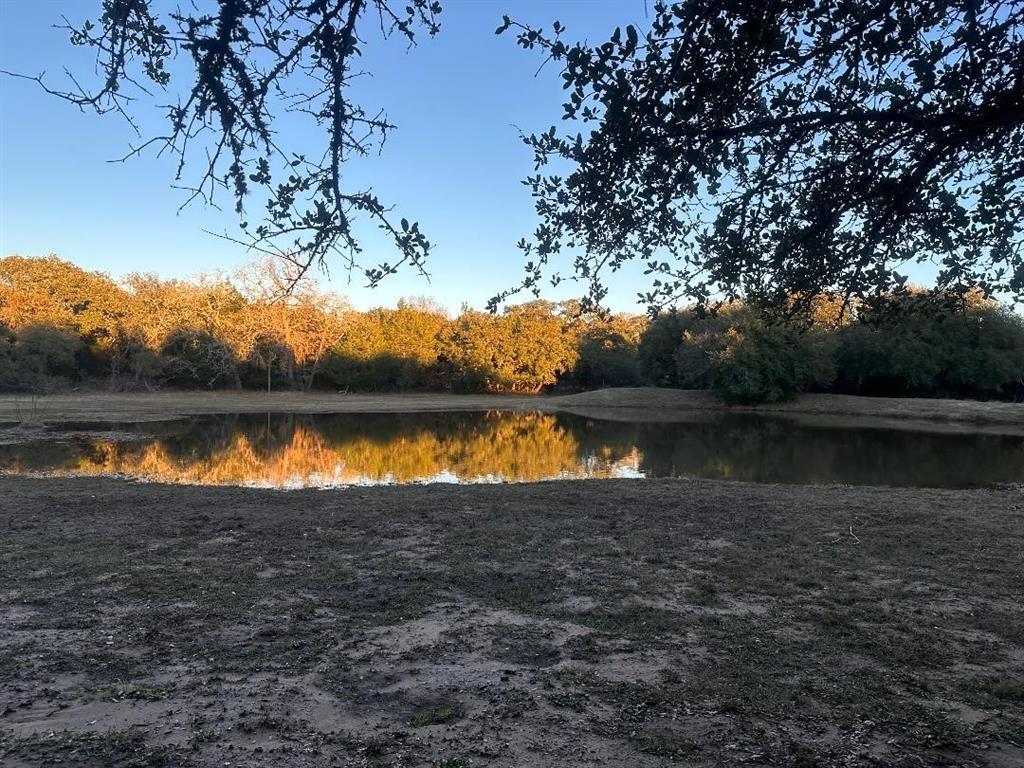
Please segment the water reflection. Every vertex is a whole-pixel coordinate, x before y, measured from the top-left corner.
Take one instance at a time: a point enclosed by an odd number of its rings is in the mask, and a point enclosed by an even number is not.
[[[283,488],[414,482],[521,482],[560,478],[598,478],[622,476],[671,477],[688,476],[768,482],[962,487],[1024,481],[1024,438],[1006,435],[925,433],[893,430],[808,427],[784,419],[730,415],[684,423],[648,423],[605,421],[564,414],[492,412],[456,413],[295,415],[285,414],[197,417],[154,425],[120,425],[118,429],[147,433],[146,439],[75,436],[68,439],[0,446],[0,467],[9,471],[80,475],[119,474],[170,483],[265,486]]]

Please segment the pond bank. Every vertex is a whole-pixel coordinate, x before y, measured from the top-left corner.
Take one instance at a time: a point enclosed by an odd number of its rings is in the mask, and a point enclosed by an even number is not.
[[[1003,428],[1024,432],[1024,405],[1011,403],[907,398],[875,398],[822,394],[805,394],[793,402],[754,407],[725,407],[709,392],[650,388],[613,388],[565,396],[537,396],[508,394],[456,395],[443,393],[355,394],[282,392],[266,393],[243,391],[128,393],[75,392],[33,398],[26,395],[0,395],[0,422],[101,422],[158,421],[198,414],[286,412],[304,413],[504,410],[571,411],[599,418],[670,420],[687,419],[700,412],[752,412],[806,419],[865,419],[877,421],[879,425],[896,424],[911,426],[944,425],[950,429]]]
[[[793,402],[766,404],[757,406],[724,406],[712,393],[705,391],[641,387],[598,390],[557,398],[558,408],[565,410],[596,412],[645,412],[665,418],[687,411],[726,411],[738,413],[753,413],[791,417],[809,421],[834,419],[838,423],[855,423],[849,420],[870,420],[880,425],[924,425],[928,423],[944,424],[951,428],[998,427],[1024,428],[1024,404],[1006,402],[918,398],[882,398],[829,394],[802,394]]]
[[[1010,766],[1024,763],[1024,606],[1024,512],[1019,488],[959,491],[777,486],[701,481],[556,482],[513,486],[416,486],[284,493],[240,488],[179,487],[104,479],[37,479],[0,478],[0,762],[10,766],[161,764],[188,766],[468,765],[659,766],[673,760],[693,764]]]

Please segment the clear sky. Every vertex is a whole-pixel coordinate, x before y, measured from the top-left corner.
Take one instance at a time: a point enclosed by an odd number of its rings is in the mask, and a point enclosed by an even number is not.
[[[364,81],[362,103],[382,106],[399,129],[390,136],[382,154],[349,170],[354,182],[371,185],[384,202],[394,202],[401,214],[418,221],[433,244],[429,283],[409,270],[370,290],[359,273],[349,281],[339,264],[327,283],[360,307],[393,303],[401,296],[428,295],[455,311],[464,301],[480,308],[490,296],[522,279],[522,259],[514,243],[534,228],[532,202],[520,179],[533,172],[531,151],[518,139],[518,131],[544,130],[559,118],[563,96],[556,66],[547,66],[537,75],[540,57],[517,47],[512,34],[494,35],[503,13],[528,23],[549,26],[556,17],[568,27],[570,39],[604,40],[619,24],[645,25],[645,0],[444,0],[440,34],[407,51],[403,42],[370,34],[364,61],[374,78]],[[236,233],[236,217],[195,204],[178,214],[184,193],[171,188],[173,163],[149,156],[122,164],[106,162],[123,155],[133,131],[119,117],[88,114],[41,92],[34,83],[0,75],[0,254],[44,255],[51,252],[85,267],[119,275],[137,270],[172,277],[234,267],[251,259],[240,247],[207,235],[202,230]],[[66,33],[52,27],[65,15],[74,23],[95,16],[101,0],[0,0],[0,68],[34,75],[44,71],[54,84],[61,82],[63,65],[90,76],[93,61],[86,51],[69,46]],[[634,297],[642,283],[638,267],[614,284],[609,304],[617,310],[639,310]],[[371,225],[363,229],[368,264],[394,255],[376,252],[387,247]],[[580,294],[582,286],[567,286],[547,292],[548,299]],[[160,115],[149,112],[147,127],[161,129]],[[173,7],[164,0],[154,0],[154,8]]]

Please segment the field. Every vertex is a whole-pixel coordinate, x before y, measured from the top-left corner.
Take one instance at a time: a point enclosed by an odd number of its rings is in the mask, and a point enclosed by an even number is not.
[[[282,492],[237,488],[148,485],[112,479],[39,479],[0,476],[0,764],[14,766],[486,766],[832,765],[843,766],[1018,766],[1024,762],[1024,504],[1018,487],[953,491],[873,488],[780,486],[704,481],[619,480],[483,486],[416,486]],[[49,405],[51,418],[72,420],[97,407],[84,398],[78,412]],[[157,412],[141,398],[132,413]]]

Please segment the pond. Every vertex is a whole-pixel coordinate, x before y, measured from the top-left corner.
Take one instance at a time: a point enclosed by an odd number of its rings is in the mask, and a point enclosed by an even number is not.
[[[965,487],[1024,481],[1024,437],[981,433],[929,432],[890,429],[810,426],[784,418],[731,414],[705,415],[686,422],[636,422],[603,420],[568,414],[491,411],[472,412],[222,415],[143,424],[69,425],[41,439],[0,445],[0,470],[16,473],[89,476],[118,475],[159,482],[289,488],[442,482],[523,482],[569,478],[588,479],[618,477],[694,477],[777,483]]]

